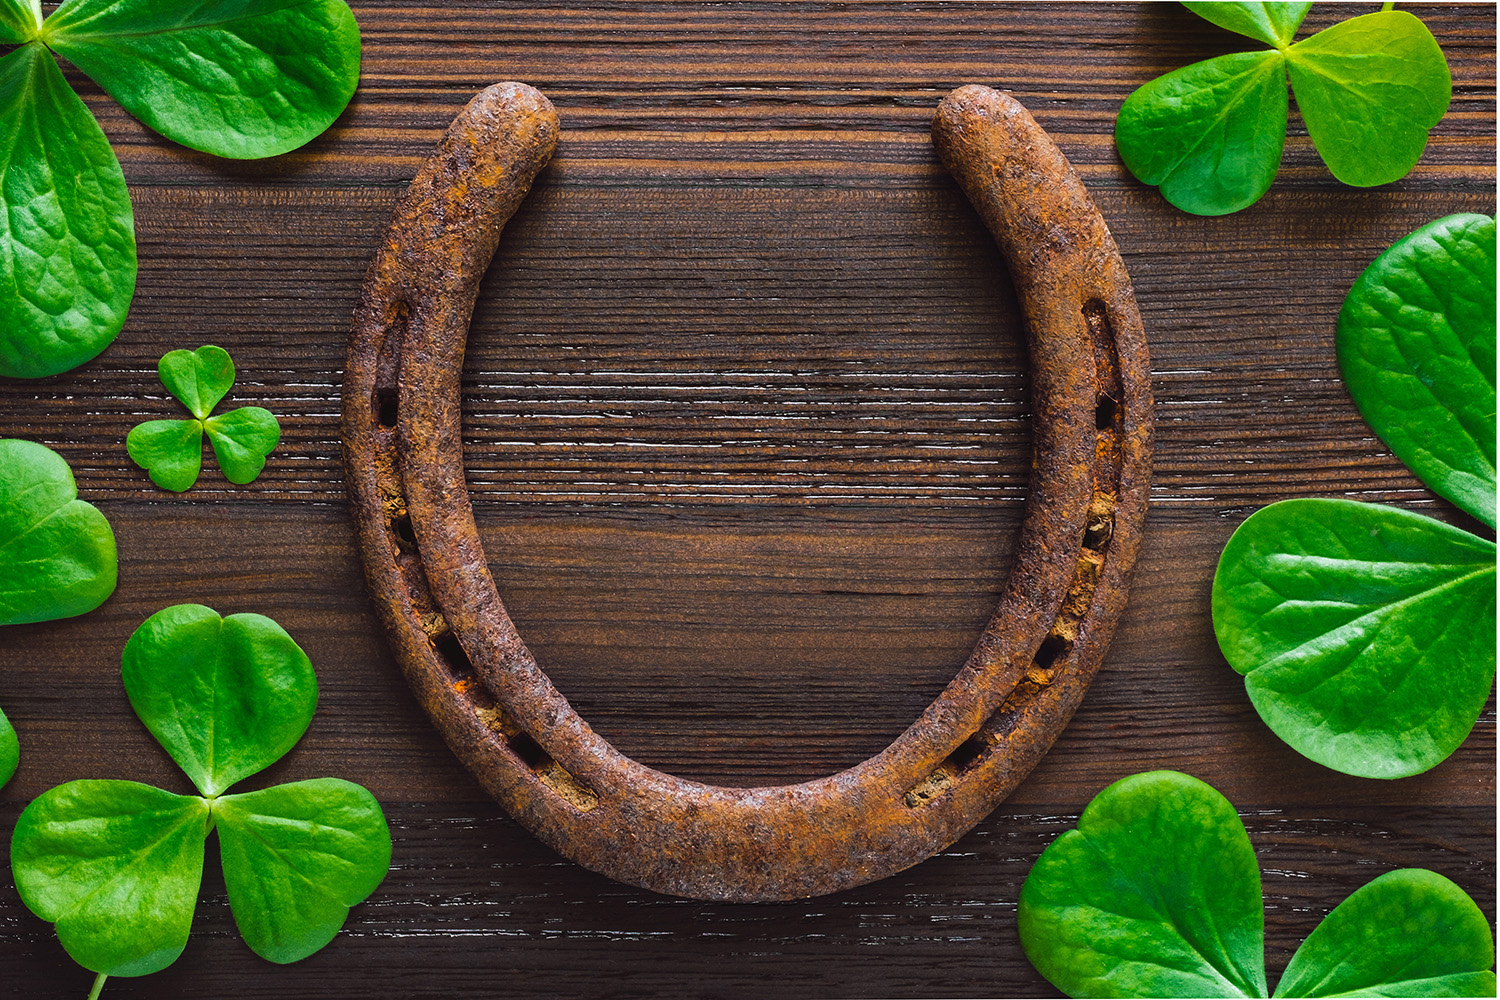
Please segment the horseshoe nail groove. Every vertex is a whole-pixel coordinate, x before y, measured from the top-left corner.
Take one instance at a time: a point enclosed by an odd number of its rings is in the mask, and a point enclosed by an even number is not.
[[[850,769],[812,781],[768,788],[730,788],[688,781],[632,761],[592,731],[539,668],[504,609],[480,544],[465,482],[460,432],[459,374],[476,291],[504,226],[553,152],[559,133],[557,114],[540,92],[513,82],[488,88],[462,111],[397,205],[386,240],[370,266],[351,333],[344,398],[343,439],[351,502],[373,601],[410,687],[456,754],[516,819],[560,853],[623,882],[677,895],[739,901],[787,899],[835,891],[889,875],[944,849],[986,815],[1028,774],[1070,718],[1103,657],[1123,604],[1145,514],[1152,431],[1149,361],[1130,283],[1108,231],[1067,161],[1018,103],[984,87],[962,87],[942,101],[932,127],[937,151],[994,236],[1007,262],[1027,326],[1035,419],[1032,481],[1014,563],[993,618],[966,663],[923,714],[885,750]]]

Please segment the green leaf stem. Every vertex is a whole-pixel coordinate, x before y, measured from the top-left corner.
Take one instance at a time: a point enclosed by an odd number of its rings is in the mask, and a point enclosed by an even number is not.
[[[134,291],[137,269],[133,216],[123,174],[108,141],[87,108],[67,84],[52,55],[39,42],[31,42],[0,58],[0,376],[34,378],[58,374],[92,359],[114,340],[124,323]]]
[[[133,710],[205,797],[217,796],[231,785],[270,766],[294,746],[311,723],[318,695],[312,664],[304,652],[276,622],[257,614],[235,614],[224,618],[203,605],[183,604],[159,611],[139,627],[126,644],[122,658],[122,676]]]
[[[1495,545],[1464,531],[1401,509],[1341,500],[1297,499],[1273,504],[1256,512],[1237,529],[1222,553],[1212,588],[1213,623],[1219,645],[1230,665],[1246,676],[1247,692],[1261,716],[1277,735],[1308,758],[1346,773],[1365,777],[1394,778],[1419,773],[1442,761],[1465,740],[1486,700],[1495,670]]]
[[[353,14],[341,0],[67,0],[43,23],[40,34],[48,46],[74,63],[138,119],[167,137],[192,148],[225,157],[252,158],[276,155],[300,147],[327,129],[348,104],[358,83],[361,39]]]
[[[94,506],[78,499],[75,481],[67,464],[58,454],[38,443],[14,439],[0,440],[0,625],[31,623],[75,616],[94,610],[114,592],[118,576],[116,543],[108,521]]]
[[[1496,225],[1493,217],[1469,214],[1441,218],[1400,240],[1368,266],[1349,292],[1338,319],[1337,350],[1341,373],[1360,412],[1383,441],[1429,488],[1493,528],[1496,523]]]

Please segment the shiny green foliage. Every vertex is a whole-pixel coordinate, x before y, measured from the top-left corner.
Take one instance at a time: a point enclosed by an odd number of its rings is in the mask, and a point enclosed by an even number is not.
[[[1268,190],[1279,168],[1288,118],[1287,77],[1314,144],[1335,178],[1355,186],[1379,185],[1404,177],[1421,157],[1429,131],[1445,113],[1451,96],[1451,76],[1440,47],[1422,22],[1405,11],[1382,11],[1348,19],[1299,42],[1292,41],[1310,3],[1217,2],[1184,4],[1205,19],[1273,47],[1269,50],[1225,55],[1173,71],[1140,87],[1124,102],[1116,122],[1116,145],[1127,168],[1144,183],[1157,186],[1172,205],[1196,215],[1223,215],[1252,205]]]
[[[1342,500],[1298,499],[1273,504],[1256,512],[1239,527],[1222,553],[1211,593],[1214,626],[1224,658],[1245,677],[1250,699],[1274,733],[1307,757],[1342,772],[1365,777],[1396,778],[1423,772],[1449,756],[1467,737],[1485,703],[1495,670],[1495,544],[1459,529],[1397,508]]]
[[[1362,777],[1399,778],[1423,772],[1447,758],[1468,736],[1487,698],[1495,674],[1496,544],[1428,517],[1379,505],[1327,499],[1286,500],[1257,511],[1236,530],[1220,557],[1211,595],[1215,633],[1227,662],[1245,677],[1247,692],[1267,725],[1298,752],[1331,768]],[[1347,296],[1338,324],[1338,359],[1354,400],[1373,428],[1433,490],[1492,526],[1495,522],[1495,223],[1489,216],[1461,215],[1438,220],[1401,240],[1369,266]]]
[[[1074,997],[1266,997],[1261,885],[1253,848],[1233,806],[1209,785],[1182,773],[1159,770],[1127,777],[1100,792],[1081,815],[1077,829],[1062,834],[1041,854],[1022,888],[1017,915],[1023,948],[1035,967],[1060,990]],[[1382,875],[1355,892],[1324,919],[1294,955],[1272,997],[1438,997],[1495,995],[1494,946],[1488,923],[1472,899],[1448,879],[1423,869],[1402,869]]]
[[[277,155],[305,144],[328,128],[351,100],[359,77],[360,35],[353,15],[344,0],[68,0],[41,25],[40,38],[54,51],[71,61],[143,123],[181,144],[223,157],[253,158]]]
[[[327,129],[347,105],[358,83],[360,54],[359,30],[345,0],[67,0],[44,21],[38,0],[0,0],[0,45],[19,44],[0,63],[0,233],[0,376],[32,378],[58,374],[92,359],[111,343],[124,324],[134,290],[137,264],[132,210],[120,166],[103,132],[59,71],[54,55],[66,57],[148,126],[192,148],[227,157],[268,157],[299,147]]]
[[[1493,528],[1496,523],[1496,225],[1493,217],[1465,213],[1441,218],[1400,240],[1368,266],[1346,297],[1338,322],[1338,361],[1345,381],[1362,415],[1385,443],[1429,488]]]
[[[129,432],[126,443],[128,454],[160,487],[181,493],[196,483],[201,465],[203,436],[206,432],[225,477],[232,483],[244,485],[256,479],[280,438],[279,422],[267,409],[247,406],[216,415],[209,415],[235,381],[235,368],[227,351],[209,344],[191,352],[184,350],[170,351],[159,363],[160,382],[190,410],[192,420],[156,420],[139,424]]]
[[[0,712],[0,787],[4,786],[14,774],[19,764],[20,752],[19,742],[15,729],[3,712]]]
[[[135,288],[137,261],[132,209],[121,168],[96,120],[66,82],[51,53],[33,41],[0,58],[0,212],[0,376],[34,378],[60,373],[92,359],[112,342],[123,325]]]
[[[310,662],[282,628],[263,616],[243,614],[223,618],[199,605],[178,605],[153,615],[129,640],[122,660],[126,691],[136,712],[203,794],[182,796],[128,781],[79,780],[54,788],[29,805],[18,821],[11,848],[12,869],[22,900],[37,915],[56,924],[59,940],[76,961],[99,974],[129,976],[155,972],[172,963],[185,946],[199,889],[208,834],[217,829],[232,913],[251,949],[273,962],[296,962],[326,945],[344,924],[350,908],[373,892],[389,869],[392,842],[381,808],[369,791],[345,781],[325,778],[291,783],[242,794],[223,794],[231,783],[262,770],[285,754],[308,727],[318,695]]]
[[[57,453],[37,443],[15,439],[0,440],[0,625],[28,623],[77,616],[99,607],[115,589],[118,571],[115,538],[107,520],[94,506],[78,499],[75,481],[67,463]]]

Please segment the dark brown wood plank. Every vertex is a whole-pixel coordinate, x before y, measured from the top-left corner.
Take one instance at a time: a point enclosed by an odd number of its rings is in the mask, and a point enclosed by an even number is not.
[[[111,998],[193,996],[210,990],[243,999],[316,995],[372,998],[444,998],[456,996],[660,998],[766,996],[768,989],[807,997],[1061,997],[1025,961],[1015,929],[1015,898],[1040,849],[1077,820],[1075,816],[1003,806],[948,851],[885,881],[816,900],[778,904],[732,905],[672,899],[624,887],[554,858],[490,803],[431,805],[399,804],[388,807],[397,845],[392,873],[374,898],[354,908],[347,927],[326,949],[290,969],[271,968],[241,944],[229,914],[215,850],[211,847],[192,937],[182,957],[167,971],[141,979],[112,979],[105,989]],[[1272,985],[1294,950],[1332,905],[1378,875],[1398,867],[1427,867],[1455,880],[1494,918],[1494,872],[1486,854],[1454,850],[1453,837],[1493,844],[1492,809],[1388,809],[1375,818],[1332,811],[1310,820],[1274,810],[1242,815],[1261,864],[1266,911],[1266,952]],[[6,883],[0,890],[0,969],[55,969],[49,979],[28,981],[24,995],[42,1000],[83,996],[91,977],[70,965],[47,924],[29,915]],[[8,826],[17,810],[0,806],[0,823]]]
[[[629,756],[697,780],[744,786],[803,780],[849,767],[884,747],[915,719],[961,665],[995,607],[1017,524],[1015,513],[922,512],[888,520],[871,511],[699,509],[546,512],[517,509],[485,514],[482,535],[507,607],[544,667],[590,723]],[[121,588],[102,609],[82,619],[9,628],[0,655],[7,709],[28,750],[7,795],[28,798],[65,779],[109,775],[190,790],[131,713],[119,680],[119,651],[141,621],[167,604],[193,600],[227,613],[256,610],[281,622],[313,657],[322,690],[318,720],[298,748],[269,774],[275,781],[333,774],[367,783],[383,800],[469,802],[481,794],[411,702],[374,622],[345,515],[335,509],[289,517],[271,504],[205,504],[168,507],[108,503],[122,553]],[[1358,803],[1371,809],[1416,804],[1476,806],[1494,802],[1495,717],[1491,708],[1458,754],[1425,775],[1397,782],[1348,778],[1299,758],[1260,723],[1237,676],[1218,654],[1208,615],[1208,591],[1217,554],[1239,518],[1159,513],[1150,521],[1134,597],[1099,678],[1073,723],[1012,801],[1078,810],[1103,786],[1128,773],[1164,767],[1190,771],[1219,788],[1242,808],[1317,808],[1325,802]]]
[[[1265,730],[1213,642],[1206,597],[1219,548],[1246,513],[1272,500],[1305,494],[1383,500],[1473,526],[1422,488],[1368,431],[1342,389],[1332,354],[1333,321],[1349,283],[1390,242],[1441,214],[1495,210],[1495,8],[1403,3],[1433,29],[1454,69],[1454,101],[1411,176],[1375,190],[1345,188],[1326,174],[1295,111],[1278,184],[1252,209],[1216,220],[1180,214],[1124,172],[1111,141],[1118,103],[1154,74],[1251,44],[1167,4],[793,3],[457,3],[354,4],[366,42],[361,92],[335,128],[300,152],[235,164],[176,147],[131,120],[93,84],[67,70],[118,150],[135,203],[142,272],[130,322],[101,359],[53,380],[0,384],[0,433],[53,444],[117,529],[123,583],[108,605],[83,619],[0,630],[0,699],[25,744],[21,771],[0,794],[0,830],[41,790],[73,777],[130,777],[186,792],[186,783],[130,712],[118,679],[119,649],[142,618],[178,600],[271,614],[305,644],[320,672],[320,711],[302,744],[253,784],[332,774],[366,783],[389,807],[397,867],[327,950],[289,969],[259,961],[237,940],[212,860],[189,951],[164,974],[109,983],[105,996],[764,996],[771,983],[805,996],[1053,996],[1021,955],[1014,929],[1015,894],[1036,856],[1103,785],[1138,770],[1175,767],[1215,783],[1244,814],[1266,875],[1269,966],[1278,971],[1321,914],[1381,871],[1417,864],[1449,875],[1494,918],[1496,719],[1492,700],[1465,746],[1429,774],[1397,782],[1354,780],[1306,762]],[[930,150],[926,123],[944,91],[973,80],[1010,88],[1055,136],[1093,191],[1131,269],[1152,345],[1159,416],[1154,509],[1131,604],[1100,679],[1053,751],[1007,803],[952,849],[896,878],[821,900],[737,907],[668,899],[613,884],[551,854],[489,803],[411,702],[372,616],[344,508],[336,426],[344,341],[362,273],[399,192],[456,110],[482,85],[515,77],[543,87],[563,114],[562,148],[512,225],[480,296],[465,384],[470,480],[491,562],[521,632],[586,719],[638,759],[702,780],[758,785],[827,774],[885,746],[952,675],[992,610],[1026,492],[1030,436],[1021,328],[999,255]],[[123,453],[129,427],[173,412],[154,376],[162,352],[211,341],[231,349],[242,373],[231,402],[270,406],[286,437],[259,482],[238,489],[212,471],[185,497],[156,491]],[[81,997],[89,982],[0,877],[0,995]],[[1303,34],[1375,4],[1315,7]]]

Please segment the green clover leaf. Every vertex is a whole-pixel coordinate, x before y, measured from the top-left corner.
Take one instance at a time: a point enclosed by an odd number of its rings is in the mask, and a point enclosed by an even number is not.
[[[1286,968],[1275,993],[1276,998],[1350,996],[1478,997],[1496,994],[1493,939],[1486,919],[1473,900],[1449,879],[1425,869],[1401,869],[1376,877],[1339,904],[1301,945]]]
[[[1228,663],[1244,676],[1248,694],[1267,725],[1296,751],[1326,766],[1361,777],[1398,778],[1423,772],[1447,758],[1468,736],[1488,696],[1496,668],[1496,543],[1420,515],[1385,506],[1327,499],[1286,500],[1258,511],[1239,526],[1222,553],[1213,583],[1212,610],[1216,638]],[[1438,220],[1398,242],[1368,267],[1347,296],[1338,324],[1338,357],[1352,397],[1374,430],[1432,489],[1490,525],[1495,525],[1495,222],[1487,216],[1457,215]]]
[[[279,625],[265,616],[241,613],[224,617],[201,605],[183,603],[156,613],[138,628],[127,643],[122,656],[122,679],[133,710],[205,797],[216,797],[231,785],[270,766],[293,747],[311,723],[317,699],[316,681],[310,659]]]
[[[202,873],[210,817],[206,802],[195,796],[182,796],[132,781],[79,780],[53,788],[26,807],[12,836],[11,859],[17,889],[24,903],[41,918],[55,923],[60,942],[74,960],[92,972],[133,977],[157,971],[173,963],[186,945]]]
[[[0,710],[0,787],[4,786],[14,774],[19,764],[20,752],[19,742],[15,729],[3,712]]]
[[[1177,772],[1157,771],[1128,777],[1101,791],[1083,812],[1076,830],[1065,832],[1046,849],[1029,874],[1020,895],[1018,919],[1023,946],[1030,961],[1055,986],[1072,996],[1129,996],[1266,997],[1261,886],[1254,850],[1231,804],[1207,784]]]
[[[1215,25],[1255,39],[1277,48],[1282,48],[1291,43],[1299,26],[1312,6],[1312,2],[1226,2],[1219,0],[1200,2],[1184,1],[1183,6]]]
[[[151,616],[129,640],[122,658],[122,675],[133,709],[203,794],[182,796],[127,781],[75,781],[46,792],[23,811],[12,839],[12,868],[22,899],[37,915],[56,924],[60,942],[78,963],[103,975],[142,975],[168,966],[184,948],[200,884],[207,834],[218,830],[231,910],[250,948],[273,962],[296,962],[326,945],[343,925],[351,907],[372,894],[389,869],[392,839],[379,804],[367,790],[340,779],[314,779],[241,794],[223,794],[228,785],[263,769],[284,755],[308,727],[316,697],[316,681],[307,657],[277,624],[262,616],[242,614],[224,617],[200,605],[178,605]]]
[[[1336,770],[1363,777],[1396,778],[1423,772],[1448,757],[1467,737],[1487,699],[1495,669],[1495,544],[1436,520],[1391,507],[1342,500],[1294,499],[1264,507],[1241,524],[1224,549],[1213,583],[1212,612],[1218,643],[1230,665],[1243,675],[1253,705],[1273,731],[1301,754]]]
[[[1337,180],[1356,186],[1376,186],[1405,177],[1425,150],[1429,130],[1441,120],[1451,99],[1452,77],[1440,47],[1424,23],[1406,11],[1381,11],[1339,22],[1287,50],[1287,64],[1294,93],[1315,148]]]
[[[1400,179],[1415,165],[1425,147],[1428,132],[1442,118],[1451,97],[1451,76],[1440,47],[1422,22],[1406,12],[1385,11],[1348,19],[1297,43],[1292,42],[1310,3],[1185,3],[1188,8],[1213,23],[1272,46],[1271,50],[1222,56],[1173,71],[1138,88],[1125,102],[1116,121],[1116,143],[1125,166],[1142,182],[1159,187],[1163,196],[1179,209],[1199,215],[1224,215],[1252,205],[1268,190],[1279,167],[1288,116],[1288,78],[1315,147],[1337,180],[1366,187]]]
[[[155,130],[184,145],[223,157],[254,158],[276,155],[300,147],[326,130],[346,107],[358,83],[361,39],[353,14],[343,0],[197,0],[68,0],[41,25],[40,38],[97,82],[130,113]]]
[[[287,963],[300,960],[324,947],[345,923],[350,907],[371,895],[389,869],[392,849],[388,827],[378,802],[365,788],[339,779],[325,778],[286,784],[254,792],[223,796],[215,804],[225,882],[236,923],[251,950],[272,962]]]
[[[39,0],[0,0],[0,44],[22,44],[34,38],[43,18]]]
[[[107,520],[93,505],[77,499],[77,488],[71,471],[60,455],[40,444],[16,439],[0,440],[0,625],[38,622],[81,615],[100,606],[115,589],[118,574],[115,538]]]
[[[34,40],[0,60],[0,187],[0,376],[27,378],[51,376],[82,364],[104,351],[122,329],[133,295],[138,267],[131,203],[119,163],[97,122],[67,84],[52,55]]]
[[[1023,949],[1038,971],[1067,995],[1077,997],[1266,997],[1260,876],[1251,843],[1232,805],[1209,785],[1182,773],[1159,771],[1130,776],[1103,789],[1082,813],[1076,830],[1065,832],[1043,851],[1024,883],[1019,899],[1018,921]],[[1402,869],[1382,875],[1352,894],[1323,920],[1293,956],[1273,997],[1431,997],[1495,995],[1494,944],[1486,918],[1470,897],[1448,879],[1424,869]]]
[[[261,407],[245,407],[209,416],[234,383],[235,369],[229,354],[218,346],[206,345],[191,352],[184,350],[171,351],[159,361],[160,382],[193,413],[194,420],[151,420],[135,426],[126,437],[127,453],[137,465],[147,470],[154,484],[179,493],[190,488],[197,480],[201,465],[203,436],[206,431],[226,480],[239,485],[249,484],[261,473],[268,456],[280,441],[280,426],[273,414]]]
[[[1216,215],[1237,211],[1259,199],[1271,185],[1279,168],[1285,138],[1288,104],[1282,56],[1275,52],[1230,54],[1183,68],[1151,81],[1133,93],[1121,108],[1116,125],[1117,147],[1128,169],[1144,183],[1156,185],[1171,204],[1195,214]]]
[[[0,270],[0,377],[37,378],[61,373],[94,358],[114,340],[125,322],[136,284],[137,261],[132,209],[120,164],[95,120],[64,79],[52,54],[65,56],[152,129],[193,148],[232,158],[273,156],[301,146],[329,127],[347,105],[358,83],[360,55],[359,29],[345,0],[67,0],[44,21],[38,0],[0,0],[0,45],[21,45],[0,59]]]
[[[1493,528],[1496,523],[1496,223],[1492,217],[1467,214],[1441,218],[1400,240],[1367,267],[1348,294],[1338,319],[1337,349],[1341,373],[1360,412],[1383,441],[1429,488]]]

